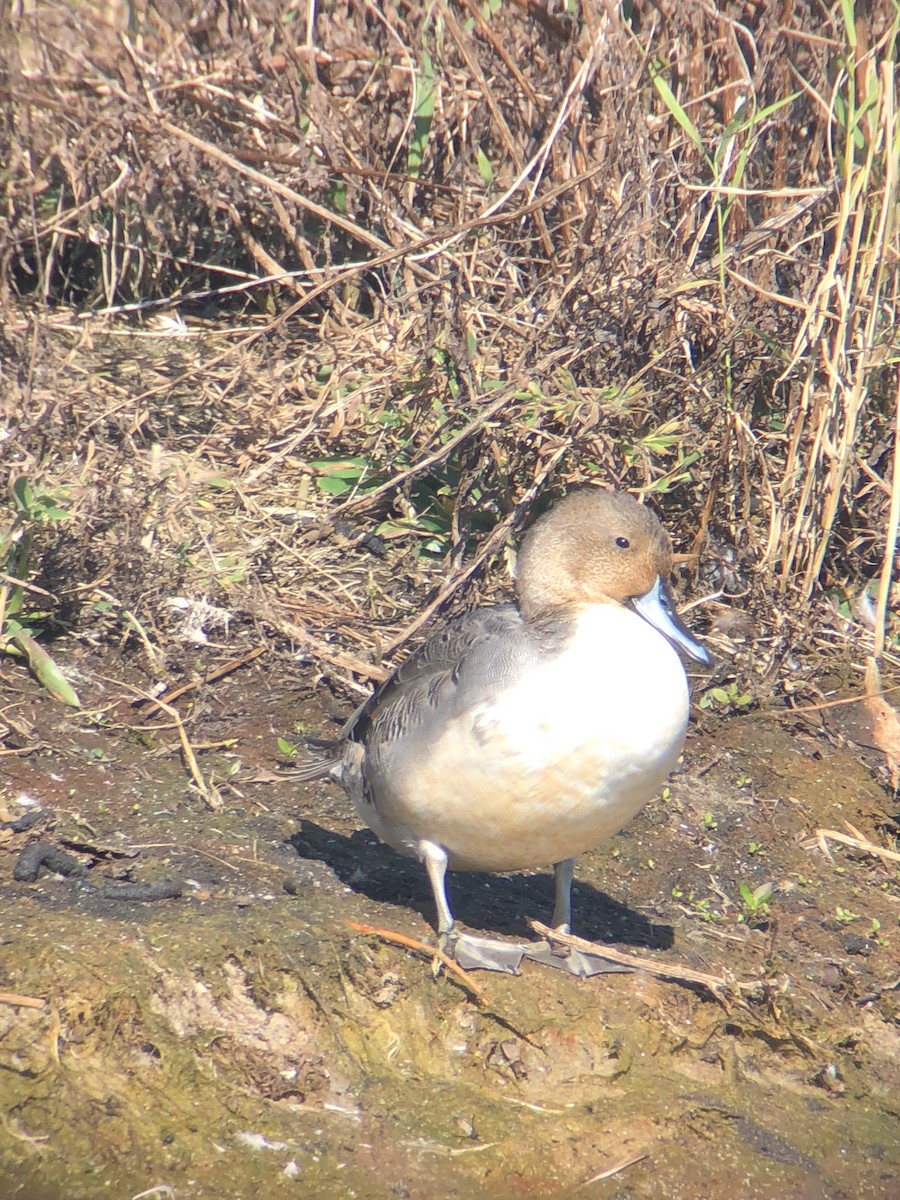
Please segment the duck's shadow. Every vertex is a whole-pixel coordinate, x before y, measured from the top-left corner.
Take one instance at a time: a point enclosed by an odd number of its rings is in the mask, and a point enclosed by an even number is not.
[[[382,844],[367,830],[357,831],[348,837],[328,830],[308,820],[302,820],[300,832],[288,839],[300,858],[324,862],[344,884],[376,901],[414,909],[432,926],[435,920],[434,905],[424,866]],[[455,917],[471,930],[517,937],[534,937],[525,917],[530,917],[549,922],[554,900],[553,873],[549,871],[537,876],[450,872],[448,876],[448,896]],[[575,880],[572,894],[574,931],[581,937],[600,942],[614,942],[661,949],[671,948],[675,938],[671,926],[652,923],[645,917],[611,898],[588,883]]]

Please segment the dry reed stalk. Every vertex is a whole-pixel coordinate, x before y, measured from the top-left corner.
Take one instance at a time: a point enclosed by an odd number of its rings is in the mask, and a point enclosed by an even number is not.
[[[831,859],[831,855],[827,843],[832,840],[887,862],[900,863],[900,853],[875,844],[861,834],[852,826],[848,826],[852,832],[848,834],[839,831],[822,828],[816,828],[813,840],[803,844],[809,848],[817,844],[825,856]]]
[[[800,396],[797,417],[781,481],[782,505],[793,514],[778,547],[780,587],[797,586],[802,599],[808,599],[821,576],[837,516],[856,475],[856,452],[861,426],[872,398],[873,374],[884,363],[884,341],[896,329],[900,289],[896,243],[898,227],[898,134],[896,120],[896,70],[892,58],[898,30],[896,20],[858,67],[878,96],[874,116],[868,123],[863,157],[858,161],[854,147],[865,97],[853,96],[855,75],[846,68],[835,81],[831,112],[840,98],[845,105],[845,123],[833,122],[846,141],[842,156],[836,151],[832,167],[843,181],[832,237],[834,246],[813,292],[781,382],[799,373]]]
[[[79,465],[86,520],[112,529],[106,480],[146,448],[178,440],[196,461],[212,459],[253,511],[249,538],[228,492],[197,514],[173,513],[157,476],[147,482],[148,587],[117,576],[109,588],[150,627],[160,565],[202,537],[217,564],[222,540],[237,544],[250,572],[273,554],[298,577],[298,626],[345,671],[418,625],[393,563],[377,617],[344,626],[320,607],[310,576],[324,569],[268,515],[294,508],[299,481],[315,518],[343,509],[364,526],[391,521],[395,510],[447,517],[452,587],[476,577],[458,572],[463,548],[477,564],[559,445],[568,445],[548,486],[599,478],[659,498],[683,545],[702,512],[701,572],[727,558],[730,592],[763,615],[772,572],[780,576],[779,621],[813,627],[809,598],[821,581],[848,589],[872,564],[852,559],[853,539],[878,528],[885,470],[874,454],[890,421],[885,389],[897,303],[894,18],[884,2],[871,5],[871,48],[836,1],[820,10],[804,0],[774,21],[765,5],[743,14],[674,1],[641,28],[599,0],[557,19],[532,4],[398,9],[349,0],[340,17],[312,6],[298,31],[250,0],[247,18],[204,31],[168,28],[163,13],[91,9],[98,20],[73,27],[48,7],[18,11],[6,51],[15,88],[5,135],[11,142],[0,230],[0,286],[78,304],[77,320],[44,319],[40,329],[73,339],[121,338],[126,322],[164,304],[174,309],[142,374],[124,346],[115,364],[95,373],[72,341],[67,369],[87,376],[61,397],[44,384],[46,345],[19,306],[10,321],[32,362],[21,388],[20,459],[69,484]],[[362,459],[378,486],[331,495],[314,463],[343,456]],[[198,301],[233,305],[243,291],[247,307],[220,354]],[[367,610],[370,565],[332,551],[330,565]],[[421,556],[422,532],[391,545],[420,554],[411,571],[434,598],[445,570]],[[43,436],[39,411],[60,415],[53,439]],[[187,582],[205,589],[210,572],[196,570]],[[102,301],[107,323],[82,318]],[[252,587],[241,599],[245,612],[258,610]],[[350,655],[333,638],[356,639]]]

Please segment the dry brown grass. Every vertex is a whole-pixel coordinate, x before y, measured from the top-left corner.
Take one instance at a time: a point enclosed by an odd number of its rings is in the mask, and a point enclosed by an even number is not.
[[[40,577],[59,598],[55,616],[99,628],[98,596],[145,644],[167,639],[161,595],[206,596],[288,633],[340,674],[377,676],[382,651],[396,648],[487,559],[545,489],[595,476],[652,495],[688,552],[701,554],[694,582],[725,595],[710,604],[721,652],[736,655],[734,673],[776,670],[801,633],[825,645],[861,634],[834,610],[878,576],[888,609],[894,550],[885,535],[895,470],[898,356],[897,6],[878,0],[848,25],[840,5],[636,4],[631,20],[597,0],[552,9],[533,2],[407,4],[349,1],[323,5],[242,3],[215,10],[180,4],[82,4],[18,6],[4,31],[3,212],[0,229],[6,455],[12,471],[64,491],[74,518],[43,539]],[[725,621],[732,607],[750,609],[767,639],[743,659]],[[329,491],[338,460],[353,460],[363,473],[342,496]],[[385,559],[353,540],[375,528],[391,547]],[[334,520],[349,521],[350,541],[334,540]]]

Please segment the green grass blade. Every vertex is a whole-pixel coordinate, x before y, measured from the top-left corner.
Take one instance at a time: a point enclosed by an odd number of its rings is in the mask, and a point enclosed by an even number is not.
[[[682,129],[699,150],[705,154],[703,143],[698,131],[680,104],[662,73],[659,63],[651,63],[650,70],[652,81],[667,108]]]
[[[27,658],[30,666],[37,679],[49,692],[53,698],[71,707],[80,708],[81,704],[77,695],[49,654],[24,632],[17,632],[9,639]]]

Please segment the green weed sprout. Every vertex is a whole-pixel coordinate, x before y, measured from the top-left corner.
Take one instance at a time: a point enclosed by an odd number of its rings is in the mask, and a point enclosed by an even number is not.
[[[0,524],[0,652],[26,658],[33,673],[54,699],[78,709],[81,701],[49,654],[37,642],[34,638],[41,621],[49,615],[46,611],[29,607],[27,601],[32,595],[45,595],[28,586],[28,577],[31,567],[32,547],[35,530],[40,526],[57,524],[68,519],[64,494],[44,488],[20,477],[13,482],[11,490],[14,509],[11,521],[4,527]]]

